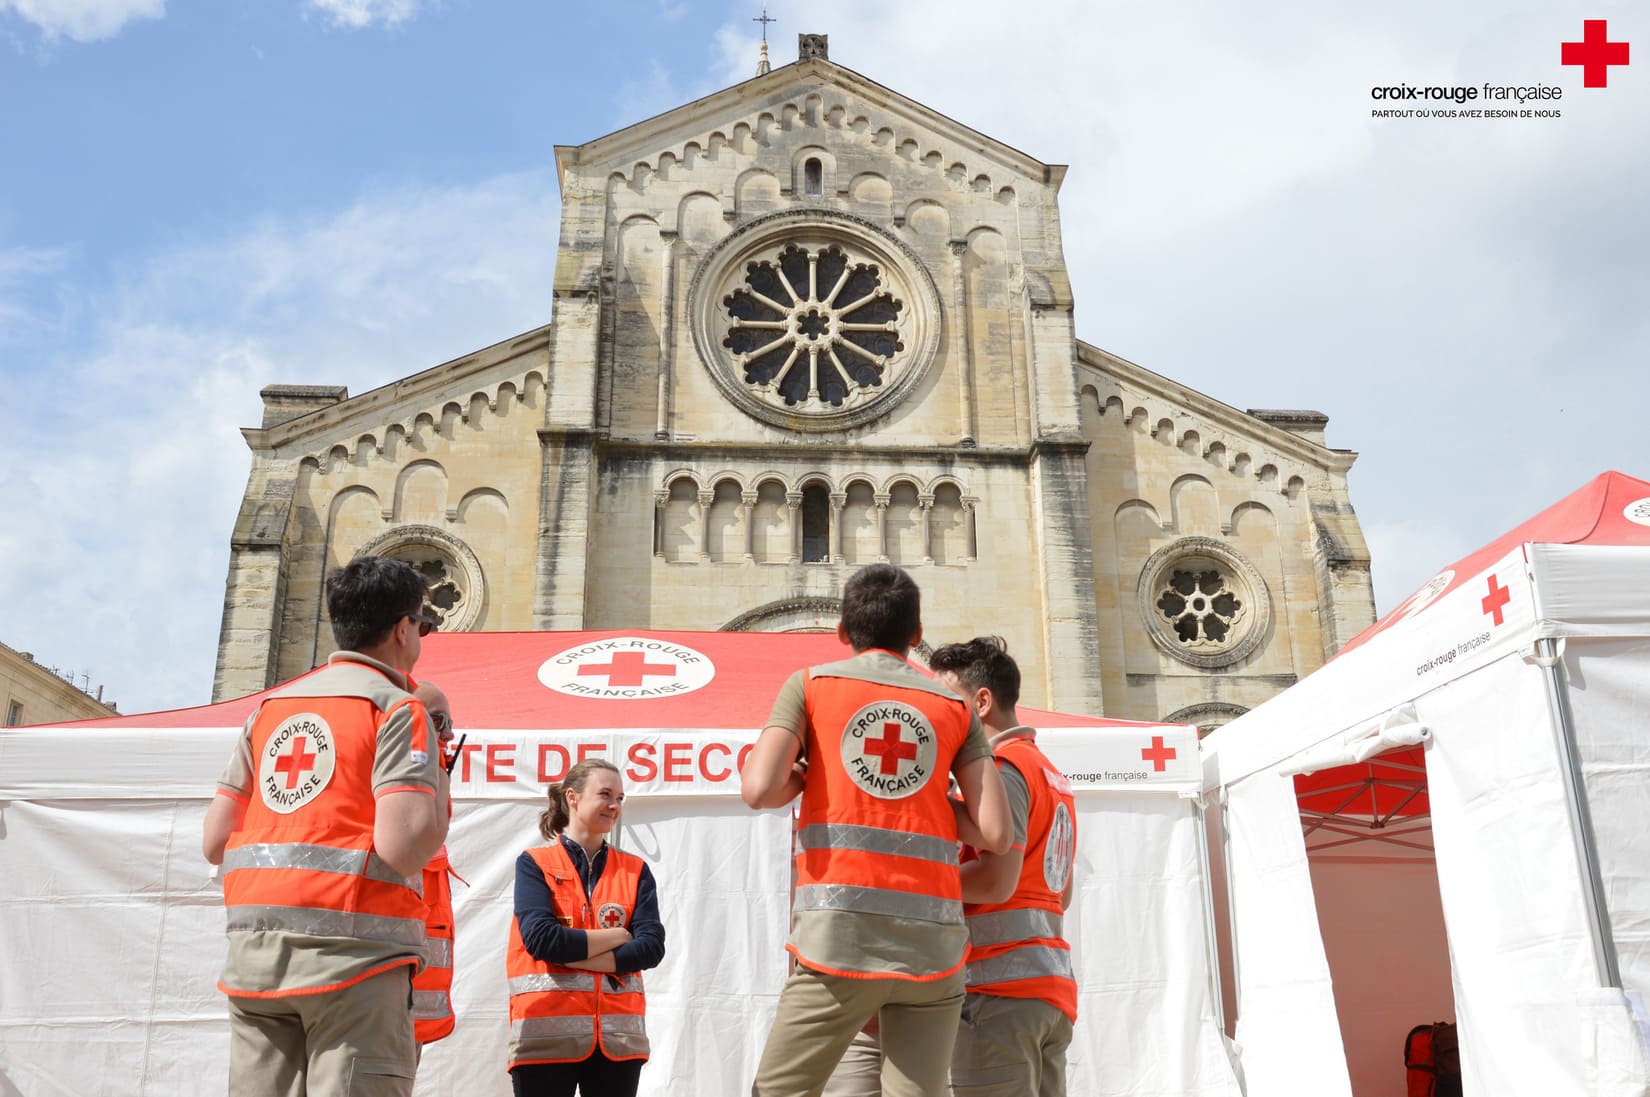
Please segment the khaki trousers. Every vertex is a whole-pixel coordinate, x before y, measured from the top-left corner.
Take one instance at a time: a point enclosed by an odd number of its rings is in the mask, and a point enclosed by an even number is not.
[[[1009,998],[970,992],[965,1003],[951,1063],[951,1084],[954,1097],[1066,1097],[1066,1059],[1073,1032],[1071,1020],[1061,1011],[1043,1000]]]
[[[821,1097],[881,1097],[882,1051],[879,1036],[863,1031],[855,1034],[843,1056],[822,1090]]]
[[[417,1055],[410,1004],[412,966],[404,964],[333,992],[275,998],[229,997],[230,1037],[229,1097],[411,1097]]]
[[[963,999],[964,978],[961,970],[940,980],[917,982],[900,979],[854,979],[820,973],[799,965],[782,990],[775,1020],[759,1064],[752,1097],[817,1097],[854,1037],[873,1014],[879,1016],[884,1051],[880,1090],[885,1097],[946,1097],[948,1068]]]

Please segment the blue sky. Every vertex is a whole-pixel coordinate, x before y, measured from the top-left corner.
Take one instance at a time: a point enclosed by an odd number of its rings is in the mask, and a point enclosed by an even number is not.
[[[230,531],[249,461],[237,428],[257,423],[265,383],[341,383],[358,393],[546,322],[556,236],[552,145],[580,143],[751,75],[759,5],[647,0],[594,5],[496,0],[0,0],[0,399],[13,425],[0,435],[0,641],[105,684],[126,711],[203,702],[209,693]],[[1170,5],[1028,0],[1009,8],[982,0],[841,0],[829,10],[775,0],[774,63],[794,60],[797,31],[829,32],[833,59],[1047,161],[1072,165],[1060,200],[1081,338],[1239,407],[1312,407],[1330,414],[1329,444],[1361,451],[1351,491],[1375,553],[1377,600],[1389,607],[1454,559],[1610,466],[1650,477],[1637,423],[1650,392],[1650,210],[1650,14],[1622,0],[1335,5],[1275,0],[1260,8],[1200,0]],[[1558,119],[1371,119],[1372,85],[1483,83],[1562,86]],[[1640,58],[1594,90],[1558,62],[1560,44],[1600,17]]]

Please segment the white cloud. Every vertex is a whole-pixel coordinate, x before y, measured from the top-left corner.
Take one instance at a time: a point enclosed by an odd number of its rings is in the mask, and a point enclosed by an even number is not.
[[[92,42],[112,37],[133,20],[162,18],[165,12],[165,0],[0,0],[0,13],[11,12],[39,28],[47,39],[66,38],[80,42]]]
[[[305,8],[318,12],[333,25],[355,29],[367,27],[377,23],[387,26],[394,26],[416,16],[423,5],[422,0],[305,0]]]
[[[404,190],[373,196],[333,215],[301,221],[270,218],[244,233],[156,257],[77,309],[94,324],[71,351],[8,347],[0,366],[16,404],[31,409],[22,426],[0,434],[0,603],[6,606],[4,641],[91,674],[126,711],[206,702],[210,689],[231,526],[251,461],[238,429],[261,420],[258,389],[273,382],[346,384],[358,393],[543,323],[548,318],[556,204],[554,179],[541,171],[445,190]]]

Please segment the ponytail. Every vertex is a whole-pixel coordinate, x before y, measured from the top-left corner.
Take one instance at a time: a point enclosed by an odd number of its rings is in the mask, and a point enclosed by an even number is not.
[[[567,800],[567,793],[569,789],[582,793],[592,771],[602,769],[619,773],[618,767],[604,759],[588,758],[577,763],[570,768],[562,781],[551,784],[547,790],[548,807],[540,814],[539,827],[542,836],[548,841],[554,840],[567,826],[570,820],[570,810]]]

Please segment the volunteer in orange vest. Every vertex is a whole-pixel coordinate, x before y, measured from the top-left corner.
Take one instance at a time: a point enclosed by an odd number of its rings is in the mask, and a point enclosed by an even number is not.
[[[982,637],[939,648],[929,660],[938,680],[968,700],[987,730],[1008,800],[1013,823],[1013,845],[1005,853],[982,852],[962,865],[962,888],[970,940],[966,969],[967,995],[951,1063],[951,1084],[954,1097],[1065,1097],[1066,1059],[1078,1005],[1069,945],[1063,937],[1063,915],[1071,899],[1075,842],[1075,805],[1066,779],[1037,747],[1035,729],[1020,724],[1016,711],[1021,675],[1000,638]]]
[[[413,980],[412,1009],[416,1041],[420,1048],[452,1034],[456,1022],[451,999],[455,936],[450,878],[454,876],[444,844],[425,867],[423,873],[423,889],[426,905],[425,966]],[[439,687],[427,681],[419,684],[414,694],[424,705],[439,741],[441,757],[445,760],[455,734],[449,699]]]
[[[417,1058],[410,1007],[411,982],[425,954],[421,870],[445,839],[448,817],[446,778],[423,705],[409,692],[422,638],[436,624],[424,610],[425,583],[409,564],[368,555],[332,572],[326,580],[327,607],[338,650],[324,666],[278,689],[263,701],[248,722],[206,814],[202,849],[210,862],[222,865],[229,948],[219,987],[230,997],[230,1094],[289,1097],[409,1097]]]
[[[787,946],[797,964],[783,988],[752,1092],[759,1097],[801,1097],[818,1093],[852,1039],[873,1015],[878,1016],[885,1050],[881,1086],[886,1097],[937,1097],[945,1093],[951,1050],[963,1001],[963,960],[967,942],[957,850],[959,837],[989,851],[1007,850],[1011,834],[1003,790],[979,721],[963,701],[906,662],[906,652],[921,641],[920,591],[907,573],[889,564],[863,567],[844,584],[839,635],[855,652],[853,658],[800,671],[786,684],[742,771],[742,796],[753,809],[782,807],[800,795],[792,932]],[[955,775],[963,800],[947,797],[948,774]]]
[[[642,858],[615,848],[606,838],[620,818],[624,794],[619,770],[605,759],[589,758],[576,764],[548,790],[549,808],[541,814],[540,832],[549,844],[525,850],[517,860],[515,905],[507,956],[511,1032],[509,1066],[515,1097],[634,1097],[649,1047],[644,1025],[645,1001],[641,971],[656,966],[663,959],[665,940],[652,873]]]

